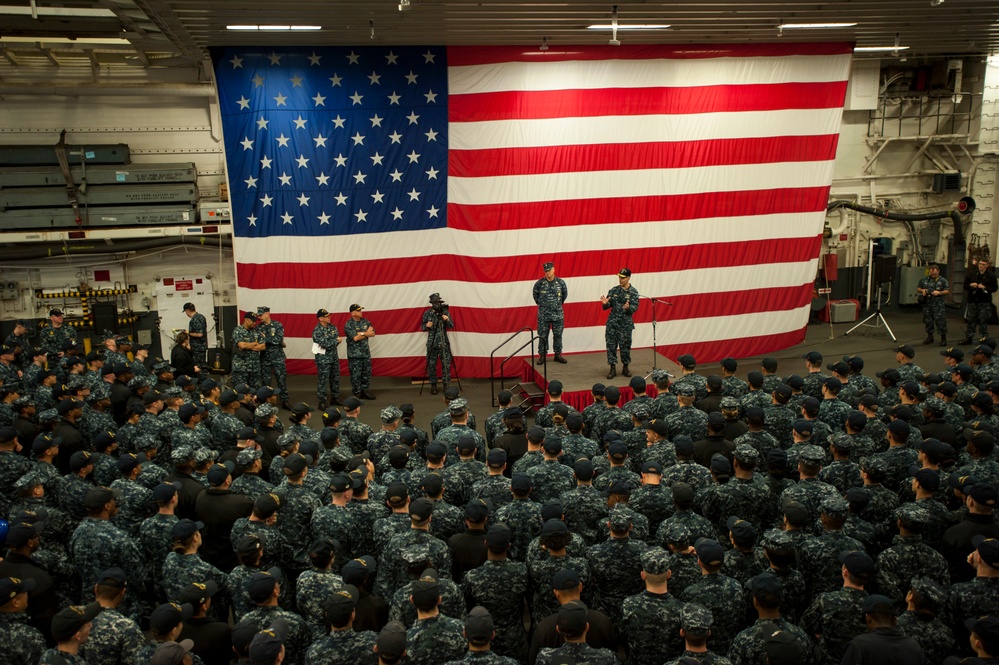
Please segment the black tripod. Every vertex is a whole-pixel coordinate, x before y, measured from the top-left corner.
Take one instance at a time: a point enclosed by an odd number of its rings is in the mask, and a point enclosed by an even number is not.
[[[657,303],[669,306],[675,306],[671,302],[653,297],[652,296],[638,296],[643,297],[649,300],[652,304],[652,319],[653,341],[653,369],[644,377],[648,379],[652,372],[658,370],[657,363],[658,358],[657,343],[657,328],[656,305]]]
[[[441,378],[443,382],[444,366],[444,359],[447,358],[449,363],[450,373],[449,379],[453,379],[458,385],[459,389],[461,389],[460,379],[451,349],[448,333],[448,322],[443,320],[443,316],[448,315],[450,311],[446,308],[439,308],[433,307],[433,325],[429,334],[437,336],[436,347],[441,358],[442,366]],[[420,396],[429,379],[426,375],[421,383]],[[447,384],[445,381],[445,389]]]

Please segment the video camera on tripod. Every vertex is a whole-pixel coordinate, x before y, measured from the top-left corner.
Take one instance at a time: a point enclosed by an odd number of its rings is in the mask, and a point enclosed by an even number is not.
[[[435,293],[430,296],[430,304],[433,311],[439,316],[447,314],[448,306],[446,302],[441,298],[439,294]]]

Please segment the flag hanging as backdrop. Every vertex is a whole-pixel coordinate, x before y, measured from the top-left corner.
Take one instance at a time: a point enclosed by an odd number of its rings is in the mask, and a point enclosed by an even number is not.
[[[628,266],[638,292],[674,303],[656,310],[658,347],[669,358],[691,352],[701,362],[766,353],[804,340],[852,52],[849,44],[781,44],[759,45],[576,47],[490,47],[224,48],[214,54],[230,188],[239,308],[267,305],[286,328],[289,372],[314,372],[311,339],[317,309],[327,308],[342,333],[351,303],[361,303],[378,336],[370,341],[375,375],[418,376],[424,373],[426,338],[419,321],[430,293],[439,292],[456,320],[450,344],[461,376],[489,376],[489,352],[520,328],[537,326],[531,287],[549,260],[568,284],[564,339],[565,353],[603,350],[605,313],[598,299],[617,283],[617,270]],[[636,316],[635,348],[652,346],[652,309],[646,300]]]

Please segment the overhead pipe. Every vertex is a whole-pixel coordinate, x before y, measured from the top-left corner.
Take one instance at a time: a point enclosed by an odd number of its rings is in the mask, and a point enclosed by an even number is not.
[[[953,210],[917,214],[894,212],[883,209],[864,206],[854,202],[842,200],[832,201],[827,204],[827,213],[840,208],[847,208],[877,217],[890,220],[903,222],[922,221],[950,218],[954,225],[954,240],[956,245],[961,246],[966,245],[963,230],[963,223],[972,214],[976,207],[974,199],[970,197],[964,197],[957,202]]]
[[[206,236],[176,236],[143,240],[102,241],[87,241],[71,243],[44,243],[23,247],[4,247],[3,252],[4,261],[19,261],[58,257],[93,255],[97,254],[104,255],[125,252],[135,252],[181,246],[232,249],[232,237]]]
[[[125,97],[169,95],[180,97],[214,97],[216,93],[215,86],[211,83],[108,83],[104,84],[90,83],[48,85],[8,83],[1,83],[0,88],[0,95],[5,96],[25,95],[30,96],[58,96],[73,97],[96,96],[120,96]]]

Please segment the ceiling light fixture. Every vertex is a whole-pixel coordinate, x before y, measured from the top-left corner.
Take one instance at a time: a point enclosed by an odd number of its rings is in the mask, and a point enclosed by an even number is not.
[[[400,0],[398,5],[398,9],[400,12],[407,11],[411,9],[411,0]]]
[[[317,31],[322,30],[322,26],[314,25],[261,25],[235,24],[233,25],[227,25],[226,29],[232,31]]]
[[[779,29],[839,29],[853,27],[858,24],[855,22],[845,22],[841,23],[783,23],[779,25]]]
[[[930,0],[930,5],[931,7],[935,7],[939,6],[943,4],[945,0]]]
[[[890,52],[893,56],[897,57],[900,51],[907,50],[911,47],[907,46],[900,46],[900,33],[896,33],[894,46],[859,46],[854,48],[854,53],[881,52]]]
[[[115,14],[111,10],[98,8],[80,8],[46,7],[35,6],[35,8],[3,5],[5,6],[0,6],[0,15],[29,16],[36,18],[40,16],[71,17],[104,18],[114,18]]]
[[[609,45],[614,46],[620,46],[621,42],[617,39],[618,27],[617,5],[614,5],[612,11],[612,19],[611,23],[612,27],[612,36],[609,41]]]
[[[631,24],[627,25],[616,25],[617,30],[661,30],[668,29],[672,26],[669,24]],[[611,24],[594,24],[587,27],[588,30],[611,30],[616,27]]]
[[[542,43],[539,48],[540,51],[547,51],[549,48],[547,40],[547,37],[543,37],[543,39]]]

